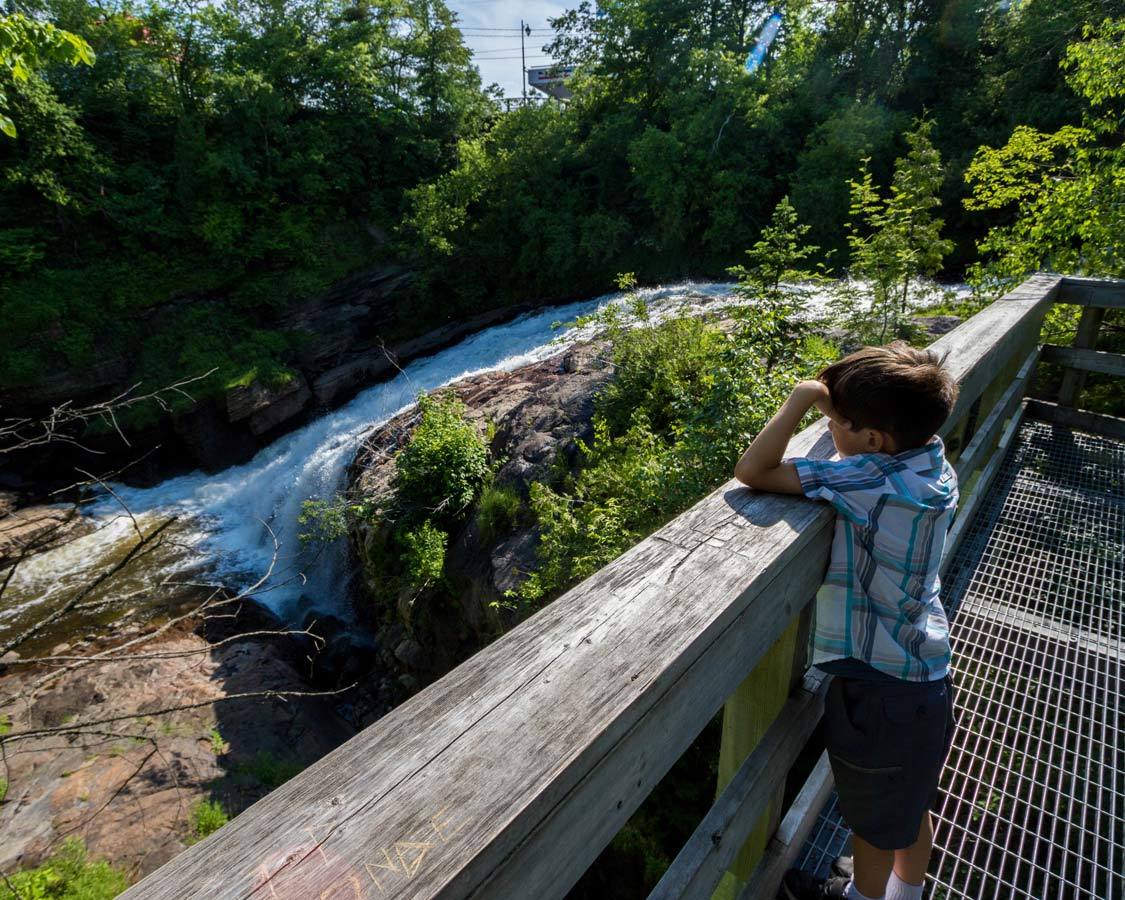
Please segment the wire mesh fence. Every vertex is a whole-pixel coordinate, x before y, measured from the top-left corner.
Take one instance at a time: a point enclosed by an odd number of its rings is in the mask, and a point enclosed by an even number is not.
[[[983,900],[987,898],[1032,898],[1046,900],[1125,900],[1125,710],[1122,705],[1123,616],[1125,612],[1125,443],[1037,422],[1025,422],[946,577],[942,600],[952,619],[953,662],[959,722],[942,780],[942,799],[935,816],[935,848],[925,895],[936,900]],[[848,835],[836,812],[834,795],[802,852],[801,866],[824,876]]]

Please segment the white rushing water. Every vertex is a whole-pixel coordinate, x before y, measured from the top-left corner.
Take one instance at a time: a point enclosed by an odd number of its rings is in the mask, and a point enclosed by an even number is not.
[[[274,552],[274,535],[281,546],[270,579],[252,594],[282,616],[292,610],[302,593],[318,608],[348,617],[344,602],[349,576],[344,538],[316,553],[300,546],[298,517],[305,499],[330,499],[343,485],[344,473],[365,433],[410,405],[419,391],[432,389],[480,371],[515,368],[560,352],[564,346],[589,335],[580,328],[556,329],[551,326],[623,299],[621,294],[612,294],[524,315],[472,335],[449,348],[407,364],[397,377],[364,390],[349,402],[264,447],[250,461],[211,475],[198,471],[171,478],[148,489],[111,483],[114,496],[106,493],[84,509],[99,530],[22,563],[7,594],[15,599],[0,612],[0,623],[72,590],[122,555],[135,538],[132,521],[121,513],[124,504],[144,530],[175,514],[174,541],[132,576],[114,579],[114,596],[126,591],[151,592],[158,578],[194,578],[242,589],[265,575]],[[639,291],[657,320],[684,306],[696,309],[733,298],[730,283],[686,283]],[[823,307],[825,295],[809,294],[810,312]]]
[[[136,579],[115,578],[114,593],[150,589],[159,577],[217,581],[239,589],[260,579],[268,570],[278,540],[277,560],[267,582],[252,594],[275,611],[285,615],[303,593],[319,608],[346,614],[342,602],[348,581],[346,541],[342,539],[316,553],[300,546],[298,517],[305,499],[330,499],[343,485],[344,473],[365,433],[413,403],[418,391],[429,390],[481,371],[515,368],[553,355],[587,334],[581,329],[551,327],[621,300],[621,294],[609,295],[525,314],[509,322],[480,331],[435,354],[412,361],[395,378],[365,389],[346,404],[263,447],[250,461],[213,474],[195,471],[144,489],[111,482],[115,497],[108,493],[83,509],[99,530],[24,561],[17,572],[7,596],[16,598],[0,612],[0,622],[65,593],[117,558],[135,538],[131,519],[123,515],[123,503],[145,531],[171,515],[176,515],[175,542]],[[685,304],[696,308],[730,295],[731,284],[689,283],[640,291],[658,318]],[[209,573],[200,579],[201,562]]]

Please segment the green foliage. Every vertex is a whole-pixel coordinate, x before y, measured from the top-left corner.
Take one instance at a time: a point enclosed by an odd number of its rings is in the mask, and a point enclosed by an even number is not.
[[[780,201],[760,238],[747,253],[751,265],[733,267],[727,270],[739,280],[735,292],[749,305],[744,308],[734,307],[732,311],[740,328],[739,341],[764,354],[767,369],[772,368],[803,334],[807,324],[800,316],[804,303],[801,293],[794,289],[794,282],[819,284],[825,280],[822,270],[813,270],[802,267],[818,248],[804,242],[810,227],[799,223],[796,211],[786,196]]]
[[[1125,22],[1124,18],[1085,26],[1082,41],[1070,44],[1062,61],[1067,83],[1084,102],[1081,124],[1046,133],[1030,125],[1017,125],[1003,148],[980,147],[964,176],[974,192],[964,203],[972,211],[1006,210],[1015,214],[1008,221],[993,226],[977,247],[989,259],[972,270],[973,282],[997,292],[1036,269],[1110,276],[1125,275],[1125,186],[1120,173],[1125,170],[1125,146],[1123,142],[1125,115]]]
[[[346,537],[350,522],[373,522],[378,516],[377,502],[374,498],[362,497],[356,500],[338,492],[331,499],[307,499],[301,502],[301,510],[297,518],[298,524],[307,527],[298,533],[299,540],[303,543],[327,543]]]
[[[680,314],[661,326],[635,325],[648,319],[629,315],[612,306],[603,315],[604,335],[614,346],[615,376],[599,396],[599,409],[617,433],[627,429],[631,419],[637,412],[642,412],[654,429],[663,430],[689,413],[702,398],[707,386],[701,375],[706,365],[713,360],[724,344],[722,333],[695,315]]]
[[[411,586],[417,591],[433,584],[441,578],[444,566],[448,534],[433,524],[430,520],[426,520],[419,527],[400,533],[399,539],[403,547],[402,562]]]
[[[401,527],[430,519],[437,525],[447,525],[458,520],[467,511],[490,473],[487,447],[475,427],[464,419],[465,406],[451,393],[435,396],[420,394],[418,400],[420,420],[407,445],[396,455],[393,485],[395,517]]]
[[[220,802],[213,800],[199,800],[192,810],[191,819],[192,832],[195,840],[202,840],[228,823],[229,817],[225,809]]]
[[[490,483],[482,491],[477,501],[476,510],[476,521],[481,541],[487,545],[512,530],[518,522],[522,507],[522,502],[519,492],[511,488]]]
[[[346,535],[348,522],[347,515],[349,507],[342,495],[337,494],[331,500],[319,499],[305,499],[301,505],[301,511],[296,519],[300,525],[309,527],[299,533],[299,539],[303,542],[330,542]]]
[[[221,755],[227,750],[228,745],[217,728],[212,728],[209,733],[209,737],[211,750],[216,756]]]
[[[125,890],[129,883],[125,874],[103,861],[89,861],[84,842],[79,838],[73,837],[65,840],[58,851],[39,867],[11,873],[0,884],[0,900],[109,900]]]
[[[252,779],[269,790],[273,790],[303,771],[304,766],[294,760],[279,760],[270,751],[260,751],[251,760],[236,764],[231,770],[236,774],[246,776]]]
[[[268,384],[291,372],[297,336],[284,333],[277,320],[294,301],[315,297],[344,275],[397,257],[392,235],[406,207],[405,191],[451,167],[458,138],[481,130],[493,113],[451,12],[441,1],[357,6],[349,0],[283,4],[260,0],[206,4],[97,4],[80,0],[47,0],[37,6],[35,20],[0,16],[0,36],[14,28],[55,36],[64,50],[69,32],[97,51],[97,64],[76,69],[39,56],[40,76],[17,81],[0,65],[1,112],[19,121],[20,140],[0,142],[0,312],[7,326],[0,342],[0,388],[16,387],[122,355],[130,368],[126,384],[140,379],[150,388],[218,366],[218,374],[191,392],[201,398],[255,378]],[[436,324],[433,317],[407,316],[417,331]],[[149,409],[149,419],[125,422],[130,429],[152,423],[160,411]],[[31,58],[22,51],[19,73],[25,73]]]
[[[93,65],[95,57],[92,48],[85,40],[48,22],[42,22],[17,12],[0,16],[0,131],[11,139],[17,136],[16,124],[7,114],[9,103],[4,84],[5,79],[26,83],[38,69],[52,63],[61,63]]]
[[[838,256],[847,251],[845,227],[850,205],[849,182],[864,158],[888,162],[893,155],[895,138],[904,127],[907,117],[872,98],[844,103],[808,134],[790,177],[790,196],[801,217],[809,224],[811,240]]]
[[[835,348],[822,338],[803,340],[788,331],[788,352],[768,363],[769,354],[783,339],[785,317],[769,302],[738,307],[739,327],[729,336],[718,326],[687,312],[653,324],[637,302],[631,318],[622,307],[611,307],[596,318],[612,341],[617,377],[597,396],[593,440],[580,444],[580,467],[575,475],[554,486],[535,482],[530,487],[530,508],[539,529],[538,564],[512,599],[529,609],[541,604],[571,584],[592,574],[660,525],[726,480],[741,451],[783,400],[794,383],[835,356]],[[751,265],[763,265],[769,260],[789,272],[808,254],[796,229],[797,241],[769,242],[751,252]]]
[[[940,156],[929,138],[933,122],[922,118],[906,136],[911,151],[896,161],[889,193],[883,198],[875,184],[866,158],[862,163],[859,179],[850,180],[851,196],[848,242],[851,252],[850,275],[866,284],[844,283],[838,291],[837,310],[846,327],[863,343],[884,343],[892,338],[905,336],[911,286],[923,275],[933,275],[953,245],[940,237],[943,221],[934,215],[943,178]]]
[[[9,781],[5,778],[0,778],[0,803],[3,803],[6,799],[9,786]]]

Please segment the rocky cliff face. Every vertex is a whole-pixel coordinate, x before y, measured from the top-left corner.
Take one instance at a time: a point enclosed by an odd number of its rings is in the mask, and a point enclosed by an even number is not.
[[[450,536],[445,569],[453,587],[449,596],[419,596],[409,608],[401,609],[396,597],[388,595],[376,575],[380,555],[386,550],[391,530],[377,523],[354,524],[348,536],[362,573],[357,608],[377,637],[384,664],[401,672],[400,681],[409,689],[439,677],[498,634],[505,627],[492,603],[501,599],[504,591],[518,586],[527,570],[535,564],[536,531],[526,523],[507,534],[483,536],[472,511],[460,531]],[[595,392],[613,377],[613,365],[606,357],[604,343],[580,344],[547,360],[507,372],[492,372],[470,377],[451,386],[482,435],[493,425],[492,458],[500,461],[495,484],[517,490],[526,501],[530,482],[549,480],[553,466],[570,467],[577,449],[576,441],[591,436]],[[406,444],[418,418],[413,409],[377,427],[366,439],[348,473],[349,492],[354,499],[380,501],[388,496],[394,473],[394,453]]]
[[[362,389],[390,375],[412,358],[439,350],[480,329],[512,317],[529,307],[505,307],[447,323],[407,339],[387,341],[387,334],[409,332],[400,308],[408,294],[411,273],[399,267],[380,267],[347,278],[322,295],[297,304],[268,325],[279,330],[304,333],[306,340],[291,362],[298,375],[278,389],[256,382],[201,401],[188,411],[164,418],[157,426],[130,435],[131,447],[113,433],[81,437],[82,447],[60,441],[14,460],[0,460],[0,488],[27,489],[32,482],[47,484],[73,481],[75,466],[96,467],[100,473],[118,464],[134,462],[119,478],[133,484],[150,484],[176,473],[198,468],[213,472],[248,460],[263,446],[317,414],[344,403]],[[40,417],[63,402],[78,406],[110,399],[132,384],[129,360],[104,348],[99,364],[77,371],[62,367],[30,388],[0,398],[5,416]],[[196,298],[176,298],[154,308],[141,326],[145,330],[159,330],[161,319],[178,305],[210,302]],[[157,389],[161,385],[143,385],[136,394]]]
[[[0,807],[0,871],[37,865],[66,836],[82,836],[95,858],[106,858],[135,878],[151,872],[199,837],[193,833],[193,811],[202,800],[220,803],[231,817],[355,733],[339,712],[351,696],[279,699],[225,699],[265,691],[316,691],[307,678],[308,639],[285,637],[236,639],[239,633],[282,627],[265,610],[246,602],[236,621],[224,620],[222,635],[178,628],[136,648],[127,660],[72,668],[26,703],[17,697],[52,669],[22,661],[14,653],[0,661],[0,698],[0,714],[11,734],[70,726],[77,722],[111,720],[107,725],[28,738],[8,745],[3,775],[8,781],[6,797]],[[154,627],[137,625],[78,645],[63,645],[55,650],[72,660],[108,650]],[[196,703],[195,709],[163,711]]]

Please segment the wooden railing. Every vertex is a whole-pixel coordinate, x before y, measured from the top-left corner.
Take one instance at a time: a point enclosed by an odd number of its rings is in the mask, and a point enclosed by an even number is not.
[[[828,506],[798,498],[756,493],[731,481],[237,817],[126,892],[126,898],[562,898],[717,711],[725,705],[718,799],[653,892],[653,897],[770,897],[830,786],[823,758],[787,812],[779,807],[785,779],[821,715],[826,679],[806,666],[808,605],[824,575],[834,515]],[[960,399],[942,433],[961,477],[963,504],[956,528],[968,520],[1022,414],[1024,392],[1035,368],[1041,319],[1053,301],[1124,296],[1119,288],[1043,275],[1031,279],[936,342],[960,384]],[[793,438],[789,454],[828,457],[834,449],[822,419]]]

